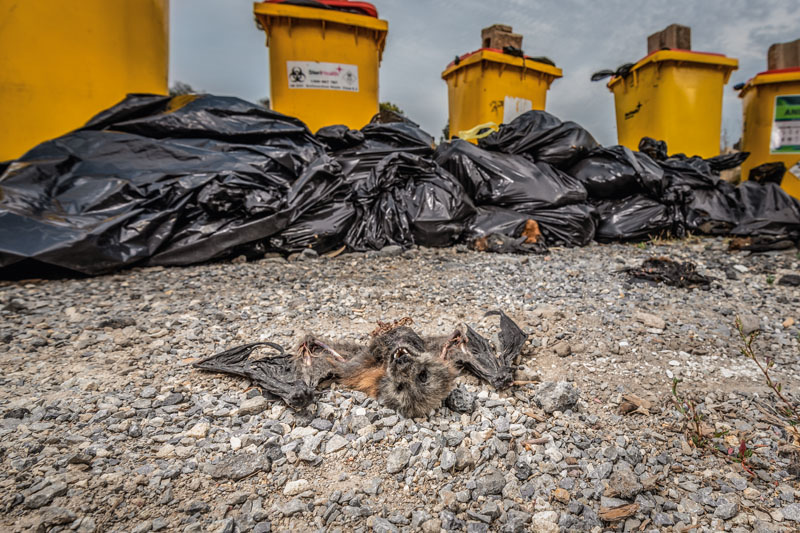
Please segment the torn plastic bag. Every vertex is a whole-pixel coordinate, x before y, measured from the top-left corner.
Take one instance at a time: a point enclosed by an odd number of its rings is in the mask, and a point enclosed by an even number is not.
[[[514,210],[528,215],[537,222],[548,246],[584,246],[591,242],[595,236],[596,226],[594,215],[594,209],[591,205],[584,203],[579,203],[553,208],[538,208],[521,204],[514,206]]]
[[[346,244],[353,250],[379,249],[390,244],[405,246],[413,244],[435,247],[451,245],[460,237],[468,220],[475,212],[475,208],[456,178],[431,160],[403,152],[396,152],[384,158],[371,171],[367,178],[353,183],[354,199],[357,217],[346,238]]]
[[[487,150],[526,156],[537,162],[542,161],[563,169],[568,167],[599,145],[589,132],[574,122],[563,122],[545,111],[531,110],[517,117],[510,123],[501,125],[499,131],[479,140],[479,146]]]
[[[585,188],[574,178],[545,163],[533,163],[524,157],[487,151],[463,140],[455,140],[439,146],[435,155],[436,161],[455,176],[461,182],[468,194],[477,204],[512,207],[516,204],[522,203],[537,207],[555,207],[585,201],[587,196]]]
[[[654,198],[660,197],[663,189],[664,173],[660,166],[645,154],[633,152],[626,147],[618,145],[606,148],[597,148],[593,150],[583,159],[571,167],[568,173],[578,179],[586,188],[590,197],[597,199],[620,199],[637,194],[647,194]]]
[[[296,221],[277,235],[269,240],[271,248],[284,252],[299,252],[305,249],[310,248],[321,254],[342,246],[346,235],[355,219],[356,213],[355,208],[350,198],[346,196],[331,202],[318,204],[305,213]]]
[[[753,181],[761,183],[773,183],[780,185],[786,172],[786,165],[781,161],[777,161],[778,162],[765,163],[751,169],[747,179]]]
[[[730,232],[734,235],[741,236],[763,236],[786,237],[796,241],[800,236],[800,201],[792,197],[777,185],[773,183],[760,184],[753,181],[746,181],[735,188],[733,194],[736,204],[740,210],[740,214],[737,226]]]
[[[643,240],[651,237],[664,235],[671,231],[674,224],[672,211],[669,207],[641,194],[637,194],[620,200],[608,200],[595,204],[598,221],[595,239],[604,242],[620,240]]]

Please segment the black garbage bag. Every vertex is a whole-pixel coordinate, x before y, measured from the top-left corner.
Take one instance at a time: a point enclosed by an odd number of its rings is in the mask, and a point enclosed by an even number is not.
[[[269,239],[270,248],[283,252],[294,253],[310,248],[321,254],[343,246],[345,237],[356,216],[356,210],[348,194],[334,201],[319,204],[311,208],[296,221],[275,236]]]
[[[589,132],[574,122],[563,122],[545,111],[531,110],[517,117],[511,122],[500,126],[499,131],[479,140],[479,146],[487,150],[526,156],[537,162],[545,162],[562,169],[567,168],[599,145]]]
[[[731,152],[726,154],[722,154],[706,159],[706,161],[709,165],[712,171],[717,172],[734,168],[740,166],[749,156],[751,152]]]
[[[667,151],[667,145],[665,141],[659,141],[649,137],[643,137],[640,141],[638,146],[639,152],[646,154],[655,161],[661,161],[666,159],[669,157]]]
[[[331,154],[341,165],[346,178],[349,183],[366,180],[372,170],[384,157],[397,152],[402,152],[424,156],[429,156],[433,154],[433,138],[413,122],[407,120],[385,123],[375,121],[365,126],[360,132],[364,138],[362,142],[340,150],[333,151]]]
[[[153,139],[179,139],[182,143],[202,147],[207,140],[214,140],[230,144],[257,145],[268,145],[274,148],[282,148],[287,152],[280,163],[291,170],[295,175],[299,175],[305,167],[324,153],[324,147],[311,133],[302,121],[234,97],[189,94],[172,97],[148,95],[130,95],[119,104],[95,116],[81,129],[104,130],[130,133]]]
[[[423,246],[438,247],[454,244],[460,237],[468,220],[475,212],[474,206],[455,177],[431,160],[404,152],[396,152],[387,156],[374,167],[367,178],[353,183],[354,200],[357,216],[346,237],[346,244],[353,250],[379,249],[390,244],[405,246],[416,244]]]
[[[519,237],[522,233],[527,222],[534,219],[529,215],[497,206],[478,206],[475,213],[465,225],[464,238],[467,242],[475,239],[493,234],[502,234],[511,237]]]
[[[328,151],[337,151],[353,147],[362,143],[365,139],[364,135],[361,131],[351,129],[345,125],[333,125],[320,128],[316,134],[316,138],[325,145]]]
[[[739,211],[734,199],[731,195],[732,187],[720,187],[709,189],[697,189],[691,192],[691,198],[684,207],[684,215],[686,227],[690,231],[713,235],[726,235],[736,226],[739,216]]]
[[[792,197],[774,183],[760,184],[754,181],[747,181],[736,187],[732,194],[733,199],[740,211],[738,223],[730,233],[739,236],[761,236],[784,237],[794,240],[800,239],[800,201]]]
[[[527,215],[496,206],[476,207],[476,214],[468,221],[462,238],[475,250],[502,253],[544,253],[548,251],[544,238],[537,222]]]
[[[781,161],[765,163],[749,170],[748,180],[760,183],[773,183],[780,185],[786,172],[786,165]]]
[[[636,194],[620,200],[607,200],[595,204],[598,221],[595,239],[604,242],[614,241],[645,240],[652,237],[670,234],[675,223],[673,212],[670,207],[641,194]]]
[[[455,176],[461,183],[469,195],[477,204],[512,207],[516,204],[524,203],[529,206],[544,207],[556,207],[585,201],[587,197],[586,190],[575,178],[545,163],[533,163],[524,157],[487,151],[463,140],[456,140],[439,146],[435,154],[436,161]]]
[[[686,157],[674,156],[658,162],[664,171],[666,187],[676,187],[685,186],[691,189],[710,189],[718,187],[721,181],[718,174],[712,169],[710,164],[705,160],[699,157]]]
[[[601,199],[620,199],[637,194],[647,194],[654,198],[659,198],[663,191],[664,171],[650,157],[642,153],[635,153],[623,146],[618,145],[606,148],[597,148],[593,150],[583,159],[571,167],[568,173],[578,179],[586,188],[590,198]]]
[[[93,275],[136,264],[167,265],[189,264],[226,256],[242,245],[261,241],[281,231],[315,205],[332,197],[344,184],[340,169],[299,121],[270,112],[234,98],[206,97],[182,100],[193,107],[189,111],[168,98],[136,95],[94,118],[87,127],[38,146],[10,165],[0,178],[0,268],[47,265]],[[219,130],[232,131],[238,122],[248,131],[247,135],[232,134],[232,142],[225,142]],[[176,126],[178,138],[167,138],[168,119]],[[140,130],[140,134],[124,133],[122,129]],[[256,144],[243,144],[250,137]],[[206,99],[209,109],[199,105]],[[162,121],[162,115],[176,115]],[[147,112],[156,113],[148,121]],[[114,117],[124,119],[114,124]]]
[[[577,203],[553,208],[544,208],[521,204],[514,206],[514,210],[528,215],[537,222],[548,246],[584,246],[593,240],[596,230],[596,225],[594,208],[590,205],[585,203]]]

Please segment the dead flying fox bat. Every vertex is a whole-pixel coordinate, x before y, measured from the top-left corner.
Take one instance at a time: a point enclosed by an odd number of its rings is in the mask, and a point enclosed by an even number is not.
[[[453,388],[456,374],[463,369],[500,390],[512,385],[514,368],[527,337],[515,323],[501,311],[493,311],[486,315],[500,315],[499,353],[495,352],[490,343],[469,326],[463,326],[447,339],[423,339],[407,326],[411,321],[407,318],[388,324],[380,323],[367,347],[349,345],[332,347],[308,335],[299,345],[295,354],[286,354],[280,345],[268,342],[253,343],[233,348],[194,363],[196,368],[247,377],[266,394],[280,398],[293,408],[302,408],[313,401],[315,391],[324,382],[335,381],[346,387],[362,391],[407,417],[423,416],[441,404]],[[249,355],[263,345],[279,352],[273,356],[250,361]]]

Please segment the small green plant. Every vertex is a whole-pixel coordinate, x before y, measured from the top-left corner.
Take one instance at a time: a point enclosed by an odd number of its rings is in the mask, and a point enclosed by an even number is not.
[[[753,455],[754,447],[748,446],[748,437],[743,434],[738,437],[739,443],[738,447],[731,447],[718,440],[727,435],[728,431],[718,431],[711,433],[708,429],[704,429],[702,425],[703,416],[698,413],[695,403],[691,400],[681,396],[678,391],[678,385],[682,380],[673,377],[672,386],[672,401],[676,408],[684,417],[684,427],[685,433],[697,449],[712,451],[727,460],[741,464],[743,469],[754,478],[756,475],[746,461]],[[754,448],[763,446],[759,445]]]
[[[672,401],[678,411],[683,415],[686,424],[685,427],[688,436],[697,448],[705,448],[710,442],[704,435],[701,426],[702,416],[697,413],[696,407],[693,401],[680,396],[677,389],[681,380],[677,378],[673,378],[672,383]]]
[[[766,277],[766,281],[768,285],[772,285],[774,283],[775,279],[775,278],[773,275],[769,274]]]
[[[647,243],[645,242],[640,242],[635,244],[636,247],[641,250],[646,250],[647,248]]]
[[[754,350],[753,345],[759,334],[759,330],[746,335],[744,332],[741,320],[737,316],[735,324],[743,344],[740,350],[743,355],[754,362],[761,372],[767,385],[776,395],[780,403],[776,408],[787,425],[789,430],[793,434],[796,443],[800,443],[800,407],[794,405],[783,393],[781,383],[774,380],[770,374],[770,370],[774,367],[775,361],[772,357],[766,356],[763,361],[759,359]]]

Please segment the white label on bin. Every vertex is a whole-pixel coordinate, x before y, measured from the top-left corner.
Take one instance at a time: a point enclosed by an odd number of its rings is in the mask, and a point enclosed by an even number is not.
[[[322,89],[353,92],[359,92],[358,65],[305,61],[287,61],[288,84],[290,89]]]
[[[515,97],[505,96],[504,98],[503,113],[503,123],[508,123],[520,115],[528,111],[532,110],[532,101],[527,99]]]

